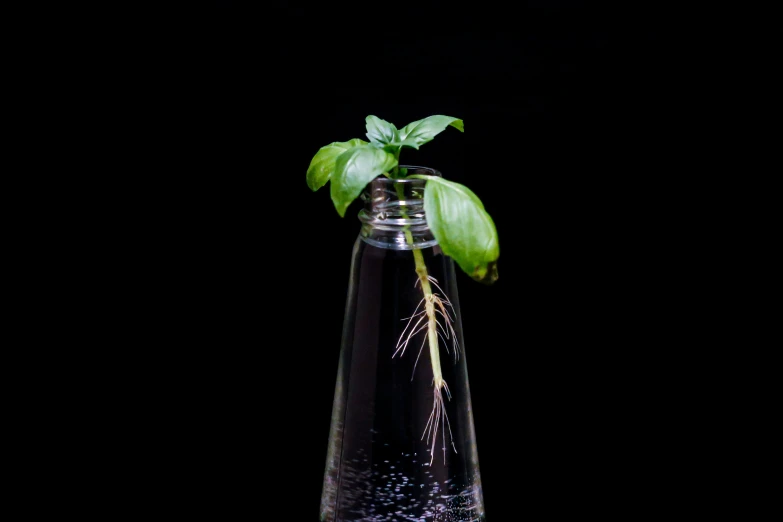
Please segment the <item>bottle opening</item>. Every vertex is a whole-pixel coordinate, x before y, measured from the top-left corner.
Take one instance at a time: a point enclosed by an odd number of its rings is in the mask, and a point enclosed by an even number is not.
[[[365,241],[376,246],[399,249],[425,248],[437,244],[427,224],[424,206],[424,196],[426,180],[405,178],[399,179],[392,179],[382,176],[373,180],[362,192],[361,197],[365,204],[358,217],[363,224],[361,236]],[[441,173],[434,169],[418,166],[400,165],[400,169],[407,169],[406,175],[420,174],[441,177]]]

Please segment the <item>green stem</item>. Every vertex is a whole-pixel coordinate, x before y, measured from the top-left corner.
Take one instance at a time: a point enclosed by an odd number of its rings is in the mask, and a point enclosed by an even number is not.
[[[393,152],[394,156],[397,161],[395,165],[392,169],[391,176],[394,180],[399,178],[399,158],[401,150],[399,147],[398,149]]]
[[[412,248],[415,265],[415,270],[418,276],[424,296],[426,313],[429,321],[428,328],[428,338],[430,351],[430,355],[434,381],[436,389],[440,389],[443,382],[439,353],[436,312],[434,303],[433,294],[428,276],[428,272],[421,249],[415,248],[412,234],[408,225],[404,225],[404,232],[407,242]],[[404,190],[401,184],[396,184],[396,190],[400,201],[404,200]],[[407,213],[401,207],[401,214],[404,219],[408,219]]]
[[[416,267],[416,271],[419,277],[425,299],[425,307],[429,321],[428,334],[431,361],[435,386],[439,389],[443,381],[439,353],[436,316],[434,301],[426,267],[421,249],[414,249],[413,253]]]

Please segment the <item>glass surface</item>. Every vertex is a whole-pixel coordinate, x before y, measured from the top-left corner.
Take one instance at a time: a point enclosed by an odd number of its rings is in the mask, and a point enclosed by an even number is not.
[[[329,522],[388,521],[485,521],[460,313],[453,261],[441,252],[426,224],[422,203],[424,182],[409,183],[404,187],[385,179],[374,182],[364,195],[366,206],[362,214],[363,229],[354,247],[322,499],[320,520]],[[421,268],[423,263],[431,296],[426,298]],[[437,345],[430,338],[430,326],[435,325]],[[429,301],[435,313],[428,312]],[[430,325],[430,315],[437,320]]]

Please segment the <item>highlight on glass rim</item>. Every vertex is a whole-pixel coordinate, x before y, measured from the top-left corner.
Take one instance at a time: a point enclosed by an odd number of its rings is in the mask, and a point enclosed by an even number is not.
[[[391,123],[372,115],[366,117],[366,140],[356,139],[328,144],[318,150],[307,169],[307,185],[315,192],[329,183],[330,197],[341,218],[353,201],[362,196],[371,208],[388,208],[395,219],[387,219],[387,212],[380,212],[374,222],[378,229],[396,231],[399,241],[394,247],[394,266],[410,266],[410,269],[395,269],[394,276],[405,280],[406,289],[392,293],[411,297],[396,298],[395,306],[379,305],[378,310],[390,309],[398,326],[388,327],[396,331],[387,346],[381,341],[377,346],[377,358],[390,365],[405,358],[410,382],[388,385],[376,380],[370,392],[382,398],[362,401],[363,416],[384,416],[379,403],[389,400],[408,401],[394,419],[406,428],[416,426],[415,438],[409,434],[392,436],[371,428],[372,441],[357,442],[346,451],[348,423],[367,424],[355,421],[343,382],[349,372],[357,372],[362,353],[353,348],[360,328],[355,317],[348,317],[356,298],[350,293],[336,390],[320,521],[398,520],[435,521],[441,520],[484,521],[484,514],[465,365],[459,309],[453,271],[453,262],[474,280],[490,285],[498,279],[499,243],[495,224],[477,196],[466,186],[448,180],[432,169],[402,165],[399,159],[404,148],[419,148],[450,127],[464,133],[463,120],[439,114],[412,122],[400,129]],[[359,237],[354,254],[354,266],[358,256],[383,256],[388,267],[391,253],[373,254],[373,239]],[[405,462],[379,461],[367,454],[385,440],[373,454],[398,450]],[[426,371],[427,388],[416,385],[415,377]],[[456,391],[447,382],[447,375],[464,382]],[[427,404],[428,415],[417,415],[419,402]],[[362,221],[372,227],[373,216],[363,211]],[[381,372],[378,361],[365,372]],[[419,444],[424,444],[427,455],[418,455]],[[402,370],[391,365],[388,371],[395,375]],[[386,398],[395,389],[399,397]],[[457,457],[461,447],[466,456]],[[429,368],[420,363],[429,359]]]

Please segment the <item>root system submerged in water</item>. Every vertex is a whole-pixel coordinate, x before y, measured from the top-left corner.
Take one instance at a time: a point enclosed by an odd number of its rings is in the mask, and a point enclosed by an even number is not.
[[[453,448],[456,453],[451,427],[446,410],[443,396],[444,392],[450,401],[452,395],[443,377],[440,363],[439,338],[449,354],[449,340],[451,340],[455,363],[459,357],[459,345],[453,324],[456,319],[454,308],[435,278],[428,275],[421,251],[413,250],[418,277],[414,285],[422,288],[423,297],[417,305],[412,316],[404,319],[408,321],[397,343],[393,357],[398,356],[402,357],[413,339],[420,333],[425,334],[419,349],[413,371],[415,371],[425,345],[428,343],[433,374],[433,408],[421,438],[431,445],[430,451],[431,455],[430,466],[434,461],[435,449],[439,430],[441,435],[443,454],[445,463],[446,441],[446,427]],[[432,285],[433,286],[441,292],[432,292]]]

